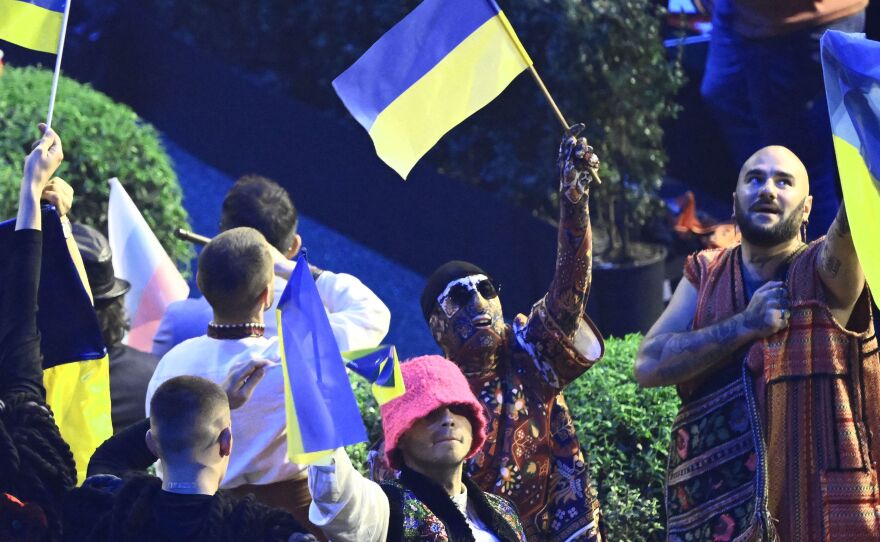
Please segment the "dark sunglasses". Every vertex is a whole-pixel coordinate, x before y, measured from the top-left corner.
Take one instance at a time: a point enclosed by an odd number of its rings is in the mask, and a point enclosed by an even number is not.
[[[469,303],[475,289],[486,300],[497,298],[501,287],[492,282],[491,279],[485,278],[476,283],[476,288],[460,283],[454,285],[447,291],[445,296],[441,295],[438,302],[446,315],[450,317],[463,307]]]

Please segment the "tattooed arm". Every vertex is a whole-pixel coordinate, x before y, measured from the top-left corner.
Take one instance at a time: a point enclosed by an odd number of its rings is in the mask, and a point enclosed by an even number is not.
[[[584,128],[579,123],[565,134],[559,149],[557,167],[560,185],[560,216],[556,270],[546,298],[548,310],[565,334],[569,335],[574,332],[583,313],[591,281],[592,239],[588,204],[589,186],[600,163],[585,138],[577,138],[577,134]]]
[[[838,214],[830,227],[820,254],[819,269],[819,275],[825,287],[829,307],[840,322],[845,324],[864,287],[865,280],[863,271],[857,258],[848,220],[845,205],[841,204]]]
[[[755,292],[746,310],[727,319],[694,331],[688,330],[697,306],[697,290],[688,280],[682,280],[667,308],[642,341],[635,363],[635,378],[641,386],[648,387],[675,385],[697,377],[715,368],[737,350],[755,340],[772,334],[788,325],[788,303],[786,290],[781,282],[773,281],[766,283]]]

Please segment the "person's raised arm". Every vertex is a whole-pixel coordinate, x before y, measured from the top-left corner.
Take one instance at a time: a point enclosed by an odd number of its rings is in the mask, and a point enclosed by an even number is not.
[[[687,280],[682,279],[665,311],[643,339],[638,352],[634,369],[637,382],[644,387],[654,387],[680,384],[712,370],[743,346],[759,338],[768,336],[787,326],[789,305],[786,290],[783,283],[775,281],[768,282],[755,291],[746,310],[729,318],[697,330],[689,330],[696,310],[698,293],[696,287]]]
[[[55,133],[40,125],[44,136],[35,143],[33,149],[25,159],[20,190],[19,205],[12,249],[5,264],[6,274],[3,279],[2,313],[0,319],[0,393],[22,392],[43,399],[45,393],[42,376],[42,357],[40,349],[40,337],[36,325],[37,299],[40,276],[42,245],[40,206],[40,198],[52,175],[60,164],[63,157],[61,150],[61,141]]]
[[[556,267],[546,300],[547,309],[564,333],[570,336],[577,328],[579,319],[584,310],[591,281],[592,251],[592,237],[589,210],[589,185],[600,163],[585,138],[576,138],[584,126],[579,123],[565,134],[560,145],[557,161],[557,170],[560,186],[560,215]]]
[[[837,216],[830,227],[821,250],[820,261],[818,272],[827,294],[827,302],[829,307],[841,323],[845,325],[849,315],[864,288],[865,280],[864,274],[856,254],[846,210],[845,204],[841,204]]]
[[[41,230],[40,200],[43,193],[63,159],[63,153],[61,141],[57,134],[43,123],[38,126],[44,135],[35,143],[31,152],[25,159],[19,197],[19,204],[15,231],[27,229]]]

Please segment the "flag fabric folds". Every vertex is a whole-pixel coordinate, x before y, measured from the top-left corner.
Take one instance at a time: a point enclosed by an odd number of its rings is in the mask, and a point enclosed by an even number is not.
[[[66,0],[0,0],[0,39],[34,50],[50,53],[56,53],[58,49]]]
[[[132,286],[125,299],[125,308],[132,323],[126,342],[131,347],[148,352],[152,350],[152,341],[167,306],[173,302],[188,298],[189,287],[145,220],[119,181],[115,178],[110,180],[110,198],[108,208],[108,238],[113,256],[113,265],[116,276],[129,282]]]
[[[380,406],[406,393],[395,345],[380,345],[379,347],[342,353],[342,357],[347,361],[346,366],[353,371],[371,383],[372,392]]]
[[[320,460],[337,448],[368,440],[366,430],[326,313],[310,271],[305,254],[301,254],[277,306],[278,334],[281,347],[285,386],[288,452],[291,461],[300,464],[309,464]]]
[[[821,52],[834,145],[847,214],[856,251],[868,284],[875,292],[880,290],[880,252],[877,248],[880,237],[880,42],[866,39],[863,34],[850,34],[837,31],[827,31],[821,39]]]
[[[405,179],[418,161],[444,134],[494,99],[517,75],[533,64],[503,13],[493,0],[424,0],[419,6],[378,40],[361,58],[333,81],[333,87],[352,115],[368,132],[374,143],[378,156]]]
[[[99,326],[91,301],[69,252],[58,215],[52,207],[45,207],[42,218],[43,250],[38,299],[37,325],[41,335],[41,351],[43,355],[44,382],[47,398],[62,436],[70,446],[75,458],[79,483],[84,480],[88,462],[95,449],[112,434],[109,363]],[[15,221],[11,220],[0,224],[0,252],[9,254],[11,250],[2,248],[11,242]]]

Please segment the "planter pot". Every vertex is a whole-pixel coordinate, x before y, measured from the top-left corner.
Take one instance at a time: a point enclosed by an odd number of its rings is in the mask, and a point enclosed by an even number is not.
[[[587,313],[593,320],[604,337],[614,336],[621,337],[629,333],[646,333],[664,310],[663,288],[665,277],[665,262],[667,251],[665,247],[658,245],[649,245],[650,249],[645,257],[639,260],[623,264],[605,262],[594,256],[592,285],[587,306]]]

